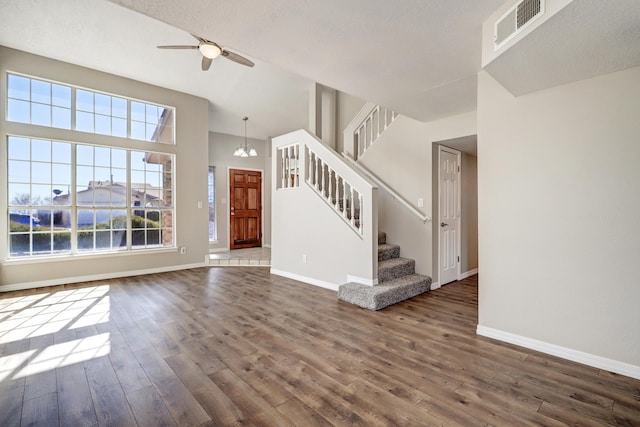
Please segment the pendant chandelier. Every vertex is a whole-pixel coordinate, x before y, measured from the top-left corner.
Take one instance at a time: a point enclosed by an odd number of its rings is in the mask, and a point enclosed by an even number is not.
[[[247,125],[248,117],[243,117],[245,132],[244,140],[244,144],[237,147],[233,155],[239,157],[254,157],[258,155],[256,149],[252,146],[247,144]]]

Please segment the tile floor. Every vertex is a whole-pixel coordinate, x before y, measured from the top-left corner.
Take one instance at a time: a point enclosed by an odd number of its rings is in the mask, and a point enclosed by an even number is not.
[[[209,266],[250,266],[269,267],[271,263],[271,249],[269,248],[260,247],[260,248],[237,249],[229,251],[212,253],[209,256]]]

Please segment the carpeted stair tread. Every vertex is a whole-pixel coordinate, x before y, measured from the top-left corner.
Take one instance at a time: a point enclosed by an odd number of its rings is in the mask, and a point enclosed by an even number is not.
[[[421,294],[430,290],[431,282],[431,277],[415,274],[411,274],[374,286],[370,286],[354,283],[347,283],[339,287],[338,296],[339,299],[371,310],[378,310],[399,302]]]
[[[411,275],[415,273],[415,260],[404,258],[394,258],[378,262],[378,282],[383,283],[407,275]]]
[[[400,245],[388,244],[378,244],[378,261],[382,261],[394,258],[398,258],[400,254]]]

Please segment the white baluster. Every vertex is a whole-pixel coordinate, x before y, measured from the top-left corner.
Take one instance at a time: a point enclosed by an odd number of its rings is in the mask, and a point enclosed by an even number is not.
[[[388,110],[386,107],[384,110],[384,127],[385,131],[388,125]]]
[[[380,107],[379,104],[376,108],[377,122],[377,134],[376,138],[379,138],[381,133],[380,124]]]
[[[320,160],[316,154],[315,157],[315,187],[318,192],[319,190],[319,168]]]
[[[359,225],[358,229],[360,234],[364,233],[363,232],[363,217],[362,219],[363,213],[362,205],[363,201],[363,197],[362,194],[359,193],[359,221]]]
[[[342,182],[343,186],[342,206],[342,212],[343,218],[347,218],[347,185],[345,180],[343,178]]]
[[[340,176],[336,174],[335,177],[335,203],[333,203],[334,208],[338,211],[339,211],[339,201],[340,197],[339,184],[341,178]]]
[[[295,173],[296,167],[296,163],[295,148],[294,146],[290,146],[288,150],[289,154],[289,173],[287,173],[287,180],[289,183],[289,187],[293,187],[295,183],[293,174]]]
[[[311,150],[308,150],[308,167],[306,172],[306,176],[307,182],[311,185],[313,185],[312,179],[313,173],[313,162],[312,155],[313,157]]]
[[[325,169],[325,165],[323,161],[322,168],[322,175],[321,186],[322,186],[321,190],[321,194],[325,197],[326,197],[326,184]]]
[[[299,187],[300,184],[299,181],[300,168],[299,161],[299,145],[296,145],[294,149],[295,153],[295,187]]]
[[[350,197],[351,195],[350,201],[351,199],[350,208],[350,214],[351,214],[350,218],[350,222],[352,226],[355,226],[354,209],[354,191],[353,187],[350,187]]]
[[[281,177],[281,188],[286,188],[285,180],[286,178],[286,161],[285,150],[281,149],[279,149],[279,150],[281,154],[281,171],[280,169]]]
[[[329,183],[328,192],[328,198],[329,204],[332,204],[333,191],[332,174],[334,172],[329,166],[328,173],[328,185]]]

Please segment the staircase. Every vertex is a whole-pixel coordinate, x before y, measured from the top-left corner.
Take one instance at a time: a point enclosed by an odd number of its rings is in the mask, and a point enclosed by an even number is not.
[[[386,234],[382,232],[378,234],[378,285],[371,286],[355,283],[347,283],[339,286],[338,299],[372,310],[378,310],[428,291],[431,285],[431,277],[415,274],[415,261],[411,259],[400,258],[400,246],[386,243]]]

